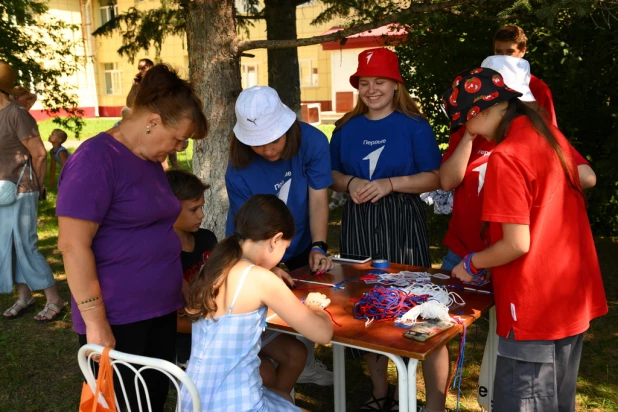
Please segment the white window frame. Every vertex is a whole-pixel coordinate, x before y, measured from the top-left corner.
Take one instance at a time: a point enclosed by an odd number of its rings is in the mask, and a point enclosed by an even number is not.
[[[259,74],[258,63],[254,62],[250,63],[241,63],[241,76],[242,86],[244,90],[250,87],[259,85]],[[249,67],[254,67],[255,77],[255,84],[249,84]]]
[[[119,14],[118,5],[116,4],[112,4],[110,5],[104,6],[100,6],[100,11],[101,25],[103,25]],[[105,20],[103,17],[103,13],[105,13]]]
[[[118,95],[122,94],[122,71],[118,69],[118,63],[104,63],[104,71],[105,91],[105,95]],[[112,65],[110,69],[108,65]],[[111,88],[107,87],[111,84]]]
[[[301,88],[315,88],[319,87],[319,82],[318,59],[299,59],[299,79]],[[309,62],[309,72],[311,73],[311,77],[310,84],[303,83],[302,70],[302,62]],[[314,79],[314,69],[317,71]]]

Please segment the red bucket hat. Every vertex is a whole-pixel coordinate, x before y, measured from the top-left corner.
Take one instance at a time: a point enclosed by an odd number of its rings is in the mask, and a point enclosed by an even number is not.
[[[356,72],[350,78],[350,83],[354,88],[358,89],[359,83],[359,78],[364,76],[369,77],[380,77],[390,79],[398,82],[403,83],[399,68],[399,61],[397,55],[391,50],[384,48],[376,48],[366,50],[360,53],[358,57],[358,67]]]

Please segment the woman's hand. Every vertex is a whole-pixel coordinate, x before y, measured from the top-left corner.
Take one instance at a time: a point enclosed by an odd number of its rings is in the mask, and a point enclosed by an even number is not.
[[[115,348],[116,341],[110,326],[109,322],[98,322],[94,324],[86,324],[86,333],[87,343],[97,344],[106,347]],[[100,355],[94,355],[92,359],[97,362],[100,360]]]
[[[331,303],[331,300],[321,293],[313,292],[308,294],[305,300],[305,306],[310,307],[315,306],[324,309]]]
[[[363,203],[359,197],[358,193],[363,187],[369,183],[369,181],[361,178],[356,177],[353,178],[348,186],[348,190],[351,198],[354,203],[358,204]]]
[[[379,179],[369,182],[361,189],[359,191],[357,195],[361,201],[357,203],[363,203],[369,201],[373,203],[377,202],[381,198],[391,193],[392,193],[392,184],[387,177],[383,179]]]
[[[453,277],[460,279],[461,281],[468,282],[474,280],[474,277],[468,273],[465,269],[463,265],[463,261],[453,268],[452,272],[451,272]]]
[[[271,269],[271,271],[291,287],[295,287],[295,282],[293,278],[292,278],[290,274],[281,268],[276,266]]]
[[[314,272],[317,276],[325,273],[331,269],[333,265],[332,260],[319,251],[315,250],[312,250],[309,255],[309,264],[311,272]]]

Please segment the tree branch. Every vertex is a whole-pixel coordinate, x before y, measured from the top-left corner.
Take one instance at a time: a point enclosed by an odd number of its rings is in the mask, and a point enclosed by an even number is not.
[[[248,50],[265,48],[268,49],[293,48],[340,40],[344,39],[349,36],[389,24],[396,23],[405,17],[416,14],[439,11],[446,11],[453,7],[481,2],[481,0],[450,0],[434,4],[414,4],[398,13],[391,14],[382,19],[368,23],[356,25],[351,27],[334,33],[306,38],[301,39],[283,40],[264,40],[244,41],[238,42],[238,53]]]

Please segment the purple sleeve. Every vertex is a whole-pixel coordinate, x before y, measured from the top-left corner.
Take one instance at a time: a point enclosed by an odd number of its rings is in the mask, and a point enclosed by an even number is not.
[[[59,179],[56,212],[56,216],[63,216],[91,221],[101,224],[111,204],[114,189],[113,182],[114,171],[113,166],[113,156],[98,150],[94,142],[85,142],[68,160],[63,168]]]

